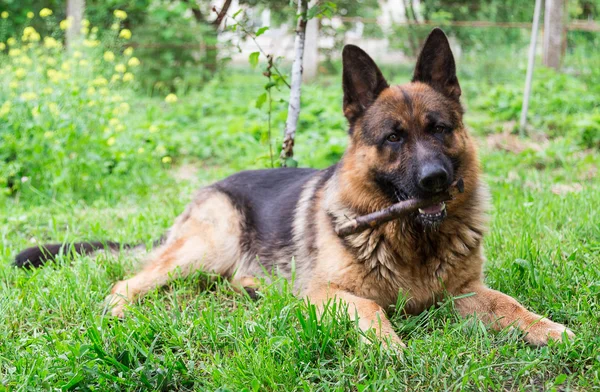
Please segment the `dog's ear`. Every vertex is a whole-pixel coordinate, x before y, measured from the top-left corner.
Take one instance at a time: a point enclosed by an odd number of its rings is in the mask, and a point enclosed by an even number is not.
[[[429,35],[420,53],[415,69],[412,81],[426,83],[438,91],[450,98],[458,100],[461,94],[461,89],[456,74],[456,68],[454,58],[447,38],[444,32],[440,28],[435,28]]]
[[[378,67],[368,54],[358,47],[353,45],[346,45],[343,50],[343,87],[344,95],[343,106],[344,114],[350,123],[354,122],[357,118],[361,116],[366,110],[377,98],[381,92],[389,86]]]

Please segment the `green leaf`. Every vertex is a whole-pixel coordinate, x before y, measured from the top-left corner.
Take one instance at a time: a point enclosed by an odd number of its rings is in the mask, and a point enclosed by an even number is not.
[[[269,28],[268,26],[265,26],[260,28],[256,31],[255,36],[258,37],[266,32]]]
[[[285,162],[285,166],[294,168],[298,167],[298,162],[292,158],[286,158]]]
[[[306,15],[307,20],[313,19],[313,18],[319,14],[321,10],[319,5],[316,5],[312,7],[307,11],[307,17]]]
[[[554,383],[554,385],[559,385],[563,384],[566,380],[567,379],[567,375],[563,373],[564,374],[560,374],[555,378]]]
[[[244,9],[240,9],[234,13],[232,17],[234,20],[243,10]]]
[[[260,109],[266,101],[267,97],[267,93],[266,92],[262,94],[256,99],[256,108],[258,108]]]
[[[254,68],[258,65],[258,61],[260,53],[258,52],[254,52],[249,55],[249,61],[250,65]]]

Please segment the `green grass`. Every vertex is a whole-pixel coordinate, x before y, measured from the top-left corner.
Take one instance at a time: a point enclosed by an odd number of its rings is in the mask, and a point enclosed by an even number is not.
[[[486,147],[486,135],[506,127],[515,117],[523,70],[515,70],[513,83],[495,87],[490,79],[484,82],[467,70],[461,80],[468,109],[467,121],[480,143],[485,176],[493,195],[491,230],[486,238],[487,284],[512,296],[532,310],[570,327],[578,336],[573,342],[555,342],[544,348],[531,348],[514,331],[492,332],[473,319],[458,318],[449,300],[417,317],[391,317],[407,347],[402,356],[362,342],[354,324],[342,315],[317,318],[312,308],[291,294],[285,282],[277,281],[263,289],[257,302],[233,292],[227,282],[216,282],[199,273],[154,291],[133,305],[122,322],[104,316],[102,302],[114,282],[135,272],[132,259],[104,255],[94,260],[83,255],[34,271],[15,270],[10,264],[18,250],[42,242],[102,239],[149,244],[160,236],[190,199],[195,188],[242,169],[269,166],[266,112],[254,106],[265,80],[245,72],[235,72],[167,105],[162,99],[142,97],[127,89],[122,95],[132,109],[118,119],[126,128],[116,133],[94,134],[107,124],[102,112],[88,109],[80,114],[73,96],[61,90],[64,112],[58,119],[41,118],[63,138],[58,157],[25,145],[27,137],[12,139],[15,155],[4,156],[2,163],[13,171],[0,174],[1,186],[14,182],[0,197],[0,390],[46,390],[57,389],[106,390],[428,390],[600,390],[600,180],[597,174],[600,156],[578,137],[580,131],[593,130],[598,124],[559,134],[567,125],[576,126],[578,115],[592,120],[598,111],[598,92],[567,76],[543,72],[536,76],[537,87],[552,79],[532,109],[535,132],[555,136],[547,143],[515,154]],[[339,77],[305,86],[296,153],[301,166],[324,167],[339,158],[345,145],[345,122],[341,114]],[[42,144],[45,131],[30,114],[28,106],[0,88],[0,95],[14,100],[13,110],[0,123],[0,137],[10,137],[15,128]],[[274,147],[279,145],[286,107],[284,91],[275,94],[273,119]],[[182,166],[199,169],[185,180],[178,179]],[[403,70],[393,81],[404,82],[409,74]],[[68,160],[70,148],[80,152],[79,158]],[[552,98],[564,90],[569,102]],[[104,140],[113,134],[117,141],[109,147]],[[147,154],[136,155],[143,145]]]

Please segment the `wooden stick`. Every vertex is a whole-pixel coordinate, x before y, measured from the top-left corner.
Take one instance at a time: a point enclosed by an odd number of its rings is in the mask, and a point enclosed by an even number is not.
[[[362,216],[360,216],[338,225],[335,228],[336,233],[339,237],[343,237],[363,231],[369,228],[373,228],[390,221],[395,220],[408,215],[416,211],[420,208],[451,200],[455,197],[457,193],[464,193],[464,183],[461,178],[453,183],[447,191],[427,199],[411,199],[399,202],[382,210]]]

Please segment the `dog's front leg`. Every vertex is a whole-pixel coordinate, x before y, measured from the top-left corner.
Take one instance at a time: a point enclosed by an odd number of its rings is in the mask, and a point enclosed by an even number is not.
[[[366,332],[373,329],[377,337],[385,344],[390,343],[398,347],[406,347],[398,336],[394,331],[391,323],[386,316],[383,308],[373,301],[368,299],[357,296],[346,291],[329,287],[310,291],[307,296],[311,303],[315,305],[320,312],[323,312],[325,306],[332,301],[340,301],[347,306],[347,310],[351,319],[358,322],[358,326],[362,331]]]
[[[575,336],[573,332],[564,326],[549,319],[529,311],[510,296],[486,287],[482,282],[475,282],[465,286],[455,295],[474,294],[466,297],[455,299],[455,305],[459,313],[464,316],[475,314],[481,320],[496,330],[500,330],[509,327],[516,327],[526,333],[525,338],[528,343],[537,346],[546,345],[550,339],[555,340],[560,340],[565,332],[570,339]]]

